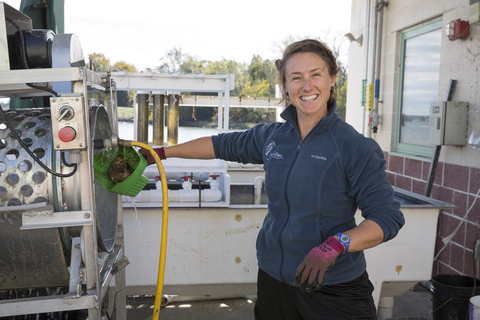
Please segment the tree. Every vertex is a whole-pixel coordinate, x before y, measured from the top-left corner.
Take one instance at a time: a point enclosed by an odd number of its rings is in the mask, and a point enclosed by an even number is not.
[[[346,110],[346,105],[347,85],[347,80],[345,80],[340,88],[337,89],[337,100],[336,98],[337,103],[337,107],[336,112],[341,118],[345,120]]]
[[[136,67],[132,64],[129,64],[122,60],[117,62],[113,65],[113,69],[122,70],[123,70],[127,72],[137,72],[137,71]]]
[[[93,61],[94,70],[102,71],[111,69],[110,60],[102,53],[97,53],[95,52],[88,55],[89,60]],[[90,68],[89,64],[88,65]]]
[[[182,50],[183,49],[174,47],[174,48],[168,51],[166,51],[166,57],[163,57],[159,60],[164,61],[157,69],[164,72],[169,73],[176,73],[181,71],[180,67],[182,63],[184,56],[183,52],[182,54]]]

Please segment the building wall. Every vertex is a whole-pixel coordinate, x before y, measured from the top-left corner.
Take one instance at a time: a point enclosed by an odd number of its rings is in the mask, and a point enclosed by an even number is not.
[[[479,69],[480,57],[480,24],[470,25],[470,36],[465,40],[450,41],[445,34],[445,24],[456,19],[469,20],[469,1],[459,0],[389,0],[384,12],[381,63],[379,110],[380,122],[378,133],[371,135],[380,145],[384,151],[387,162],[387,174],[392,185],[420,194],[424,194],[431,158],[395,153],[395,142],[401,39],[402,32],[442,17],[442,33],[439,93],[438,100],[445,100],[450,79],[457,79],[457,86],[452,100],[469,102],[468,136],[474,131],[480,131],[480,73]],[[434,263],[433,274],[454,273],[473,276],[473,248],[480,221],[480,200],[477,196],[480,189],[480,150],[474,149],[472,145],[460,146],[442,146],[431,197],[457,205],[456,209],[443,211],[439,217],[436,244],[436,254],[438,258]],[[364,40],[363,47],[355,42],[350,43],[346,121],[362,133],[361,114],[361,94],[363,51],[367,44]],[[365,0],[352,2],[351,32],[356,38],[364,33],[365,13]],[[453,233],[458,226],[458,230],[449,243],[445,247],[443,240]]]

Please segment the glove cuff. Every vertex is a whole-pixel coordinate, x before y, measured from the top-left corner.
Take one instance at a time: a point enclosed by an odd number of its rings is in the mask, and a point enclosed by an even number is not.
[[[163,147],[159,147],[161,148],[156,148],[154,149],[157,154],[160,158],[161,160],[165,160],[166,159],[165,152],[165,148]]]
[[[332,236],[331,236],[325,241],[327,245],[328,245],[334,250],[340,254],[342,254],[344,253],[346,248],[345,248],[339,240]]]

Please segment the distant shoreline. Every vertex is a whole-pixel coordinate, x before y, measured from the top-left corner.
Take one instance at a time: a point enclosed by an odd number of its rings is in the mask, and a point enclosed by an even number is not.
[[[187,122],[180,122],[179,126],[190,127],[215,128],[219,126],[215,123],[209,122],[209,123],[198,121],[189,121]],[[239,130],[243,130],[252,128],[257,123],[246,123],[242,125],[235,124],[230,126],[230,129]],[[119,117],[117,122],[124,122],[133,123],[133,117]],[[149,120],[149,124],[153,124],[153,120]]]

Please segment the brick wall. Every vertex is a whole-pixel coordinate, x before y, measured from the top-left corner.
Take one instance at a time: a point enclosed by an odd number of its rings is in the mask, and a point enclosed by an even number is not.
[[[440,162],[437,167],[431,197],[440,200],[456,205],[456,209],[443,210],[440,214],[437,229],[435,256],[444,246],[443,239],[448,236],[461,224],[456,234],[439,255],[438,259],[434,261],[433,270],[433,275],[442,274],[458,274],[473,276],[473,250],[478,228],[476,223],[480,223],[480,199],[474,200],[480,188],[480,169]],[[423,195],[428,177],[430,166],[430,162],[415,160],[391,155],[385,152],[387,175],[389,181],[394,186]],[[477,278],[480,276],[478,261],[476,267]],[[470,209],[468,215],[465,213]]]

